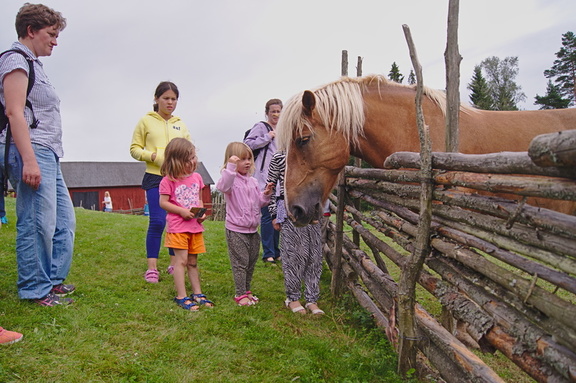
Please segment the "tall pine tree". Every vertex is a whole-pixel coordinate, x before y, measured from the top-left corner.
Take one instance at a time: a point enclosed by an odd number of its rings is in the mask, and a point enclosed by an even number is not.
[[[414,71],[411,68],[411,70],[408,77],[408,83],[409,85],[413,85],[416,84],[416,79]]]
[[[467,87],[471,92],[470,96],[470,100],[473,106],[479,109],[489,110],[493,110],[491,97],[489,88],[485,78],[483,77],[481,68],[478,64],[476,67],[475,65],[473,76],[471,81]]]
[[[570,100],[563,98],[557,85],[553,84],[549,79],[545,96],[536,95],[534,105],[541,105],[539,109],[559,109],[566,108],[570,105]]]
[[[562,47],[556,54],[557,59],[555,60],[551,69],[544,71],[544,76],[550,79],[553,78],[558,87],[558,90],[561,96],[569,101],[569,105],[574,105],[576,101],[576,37],[574,33],[569,31],[562,35]]]
[[[402,83],[404,79],[404,76],[400,73],[399,68],[395,62],[392,63],[391,69],[389,73],[388,78],[393,81],[398,83]]]

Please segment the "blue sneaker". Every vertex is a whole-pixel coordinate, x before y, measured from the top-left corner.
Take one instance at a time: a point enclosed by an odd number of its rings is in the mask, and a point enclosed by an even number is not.
[[[8,224],[8,221],[6,216],[3,217],[2,218],[1,216],[0,221],[3,225]]]

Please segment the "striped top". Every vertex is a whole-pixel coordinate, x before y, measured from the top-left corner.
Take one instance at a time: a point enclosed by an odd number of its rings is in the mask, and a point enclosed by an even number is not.
[[[281,151],[277,151],[273,156],[270,162],[268,173],[267,183],[274,183],[274,188],[268,208],[272,219],[277,218],[278,200],[284,200],[284,176],[286,164],[286,159],[285,152]],[[276,187],[278,187],[278,192],[276,192]]]
[[[63,157],[62,134],[62,127],[60,111],[60,100],[55,91],[54,87],[50,82],[44,70],[42,62],[24,45],[19,42],[14,42],[11,48],[21,50],[34,60],[35,82],[28,98],[32,104],[35,116],[39,121],[37,129],[30,129],[31,143],[44,146],[50,149],[59,157]],[[27,61],[23,56],[17,53],[6,53],[0,60],[0,101],[5,106],[5,101],[3,83],[5,76],[17,69],[23,69],[28,75],[29,67]],[[25,116],[28,124],[32,124],[32,112],[27,108],[25,108]],[[6,131],[4,131],[0,137],[0,142],[5,143],[6,137],[5,138]]]

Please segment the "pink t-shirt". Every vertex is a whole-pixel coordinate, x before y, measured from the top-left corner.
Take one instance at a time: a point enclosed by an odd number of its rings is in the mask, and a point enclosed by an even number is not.
[[[201,206],[201,194],[204,186],[202,178],[199,173],[194,173],[187,177],[173,182],[168,177],[164,177],[161,182],[159,188],[160,195],[169,195],[169,202],[175,205],[188,209]],[[204,231],[204,227],[196,218],[189,220],[184,220],[180,215],[172,213],[167,213],[166,222],[167,220],[167,232],[172,233],[199,233]]]

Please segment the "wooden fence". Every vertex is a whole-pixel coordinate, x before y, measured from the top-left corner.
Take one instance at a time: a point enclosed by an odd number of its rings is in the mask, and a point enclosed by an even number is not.
[[[500,352],[538,382],[576,382],[576,217],[530,204],[531,198],[554,198],[567,205],[576,201],[575,168],[548,169],[529,164],[526,153],[505,153],[475,156],[433,153],[433,201],[430,252],[418,280],[419,285],[431,294],[434,304],[441,307],[442,314],[432,315],[424,306],[430,307],[430,303],[418,302],[415,313],[417,326],[418,370],[420,376],[431,374],[448,382],[503,382],[471,349],[487,353]],[[338,239],[335,223],[328,222],[324,252],[328,265],[341,264],[341,278],[363,306],[372,314],[378,326],[384,329],[393,345],[398,346],[398,280],[388,271],[394,267],[402,269],[408,254],[414,251],[414,239],[417,233],[420,188],[419,153],[396,153],[388,159],[387,166],[395,169],[366,169],[351,167],[345,169],[345,191],[347,199],[344,209],[338,209],[336,195],[331,196],[331,210],[344,212],[341,218],[354,230]],[[342,257],[335,260],[335,244],[342,242]],[[513,196],[515,201],[499,197],[502,192]]]

